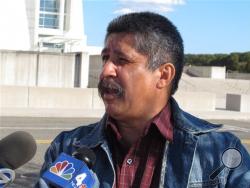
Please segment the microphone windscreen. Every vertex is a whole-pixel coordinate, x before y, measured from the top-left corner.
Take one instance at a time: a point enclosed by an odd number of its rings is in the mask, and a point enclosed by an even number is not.
[[[0,141],[0,166],[7,168],[13,169],[13,170],[18,168],[27,162],[32,159],[32,158],[35,154],[37,149],[37,146],[35,140],[32,135],[26,132],[22,131],[17,131],[7,136],[1,140]]]
[[[92,168],[95,163],[96,159],[96,156],[94,152],[90,149],[86,147],[82,147],[78,149],[72,154],[73,156],[74,157],[85,162],[90,169]]]

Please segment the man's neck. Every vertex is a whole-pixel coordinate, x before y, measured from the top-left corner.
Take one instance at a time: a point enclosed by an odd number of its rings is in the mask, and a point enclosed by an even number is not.
[[[141,121],[139,122],[117,122],[117,127],[122,137],[122,143],[121,143],[123,147],[127,149],[131,147],[134,143],[136,143],[138,139],[142,137],[143,134],[145,129],[149,122]]]
[[[154,117],[159,113],[163,110],[162,109],[166,106],[168,100],[165,101],[161,100],[161,103],[156,103],[152,104],[150,111],[145,112],[147,113],[141,113],[139,117],[125,118],[122,120],[120,120],[116,119],[116,125],[118,130],[122,137],[122,143],[121,143],[123,147],[128,149],[129,148],[139,140],[143,135],[146,128],[151,122]]]
[[[135,118],[128,120],[127,118],[126,121],[122,121],[116,120],[116,125],[118,130],[122,137],[122,139],[121,143],[123,147],[127,149],[129,148],[139,140],[144,134],[145,130],[149,125],[152,121],[152,119],[165,107],[161,107],[163,108],[159,109],[153,113],[146,115],[140,117],[142,118]]]

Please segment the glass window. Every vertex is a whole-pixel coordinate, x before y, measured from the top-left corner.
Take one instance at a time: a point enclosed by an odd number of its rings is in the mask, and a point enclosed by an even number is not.
[[[52,48],[63,49],[64,48],[64,44],[62,43],[49,43],[43,42],[42,45],[43,47]]]
[[[60,8],[60,0],[40,0],[40,10],[39,23],[39,27],[41,28],[45,28],[58,29],[59,27]]]
[[[40,11],[51,12],[58,13],[59,11],[60,5],[60,1],[58,0],[40,0]]]
[[[40,15],[39,22],[39,27],[44,28],[58,29],[59,27],[59,15],[54,15],[41,13]]]

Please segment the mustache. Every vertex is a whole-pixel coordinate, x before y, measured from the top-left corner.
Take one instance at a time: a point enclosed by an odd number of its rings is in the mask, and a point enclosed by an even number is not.
[[[120,84],[116,82],[112,79],[108,78],[110,79],[103,78],[105,79],[100,80],[98,84],[98,92],[100,97],[103,97],[104,94],[114,94],[118,97],[120,98],[121,97],[124,95],[124,90]]]

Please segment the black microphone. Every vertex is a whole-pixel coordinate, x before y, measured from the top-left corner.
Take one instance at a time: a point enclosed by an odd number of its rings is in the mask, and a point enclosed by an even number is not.
[[[6,186],[8,184],[14,180],[15,174],[13,170],[17,169],[18,168],[26,163],[30,160],[32,159],[36,152],[37,148],[37,146],[33,136],[26,132],[22,131],[17,131],[7,136],[1,140],[0,141],[0,187]]]
[[[92,150],[85,147],[82,147],[72,153],[72,156],[68,155],[65,153],[61,153],[51,166],[42,176],[43,179],[50,185],[54,186],[58,188],[67,188],[84,187],[95,188],[99,187],[99,182],[96,175],[95,174],[91,169],[95,163],[96,157],[93,151]]]
[[[74,152],[73,152],[72,156],[80,160],[84,161],[89,168],[92,169],[93,165],[94,165],[96,160],[96,156],[94,152],[90,149],[86,147],[82,147],[78,149]]]

